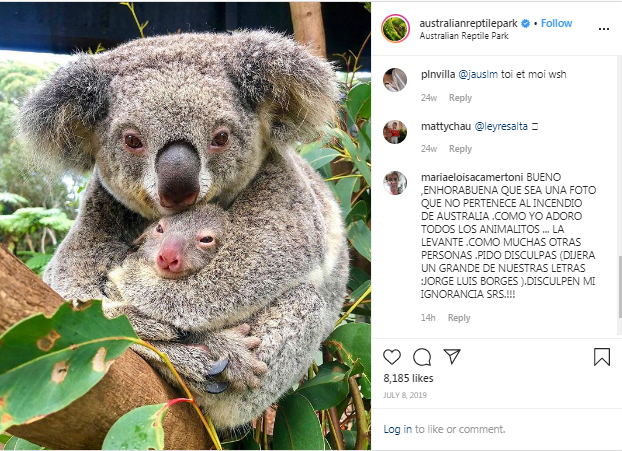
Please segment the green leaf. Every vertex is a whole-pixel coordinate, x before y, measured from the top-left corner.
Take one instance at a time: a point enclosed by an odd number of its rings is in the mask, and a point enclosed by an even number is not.
[[[345,219],[346,224],[347,224],[361,220],[367,222],[369,210],[366,201],[359,200],[354,206],[348,214]]]
[[[162,450],[164,447],[164,433],[162,425],[165,414],[168,409],[164,403],[163,404],[142,406],[127,413],[117,420],[111,428],[105,438],[102,448],[104,450],[142,450],[153,449]]]
[[[348,287],[353,291],[366,281],[370,279],[369,274],[362,269],[357,267],[352,266],[350,269],[350,275],[348,283]]]
[[[15,204],[21,203],[26,205],[29,201],[25,198],[19,195],[11,193],[5,192],[0,192],[0,202]]]
[[[371,155],[371,133],[370,131],[371,125],[370,121],[366,121],[361,128],[360,132],[358,136],[359,140],[359,152],[363,160],[368,162]]]
[[[348,381],[346,377],[350,369],[349,367],[338,362],[331,362],[320,365],[318,374],[313,379],[309,380],[295,392],[306,397],[309,401],[315,410],[323,410],[338,405],[347,395],[349,391]]]
[[[324,439],[318,419],[309,401],[303,396],[294,393],[282,400],[279,404],[276,415],[273,439],[273,449],[278,450],[324,450]]]
[[[325,179],[331,178],[333,174],[332,173],[331,165],[332,164],[328,163],[323,166],[317,169],[321,176]]]
[[[45,268],[47,264],[52,260],[53,254],[46,254],[35,252],[28,252],[31,256],[25,263],[27,267],[34,271],[38,273]],[[18,255],[21,255],[21,252],[18,252]]]
[[[360,83],[351,89],[348,95],[348,99],[346,102],[346,107],[348,115],[348,125],[350,126],[356,123],[359,118],[364,119],[369,119],[371,112],[371,83]]]
[[[347,236],[353,247],[365,258],[371,262],[371,233],[364,221],[360,220],[356,222],[350,223],[347,228]]]
[[[303,156],[309,163],[316,170],[322,167],[341,155],[338,151],[330,148],[320,147],[311,150],[303,155]]]
[[[329,131],[332,135],[340,139],[341,143],[350,155],[354,164],[366,181],[370,186],[371,172],[370,168],[367,164],[366,159],[368,155],[366,155],[366,149],[359,149],[347,133],[342,130],[337,128],[334,128]]]
[[[368,280],[364,282],[358,287],[350,294],[350,300],[353,302],[357,301],[365,292],[368,289],[370,285],[370,280]],[[371,295],[371,294],[367,295],[365,299],[369,299]]]
[[[330,349],[334,352],[338,350],[345,363],[352,368],[359,364],[362,366],[361,391],[366,398],[371,399],[371,328],[370,324],[362,323],[349,323],[335,329],[329,337],[326,342]]]
[[[365,304],[355,308],[355,309],[351,311],[351,315],[357,315],[361,316],[370,317],[371,315],[371,311],[370,304]],[[343,310],[344,312],[348,310],[348,308],[344,308]],[[348,321],[347,319],[344,321]]]
[[[339,200],[341,207],[342,213],[342,217],[345,218],[348,214],[351,208],[351,201],[354,185],[358,179],[355,177],[350,177],[348,178],[340,179],[335,185],[336,195]]]
[[[331,138],[331,134],[327,133],[328,127],[323,130],[325,131],[320,139],[313,141],[309,143],[302,144],[297,147],[298,152],[302,156],[313,150],[315,150],[319,148],[323,148],[326,144]]]
[[[260,450],[261,448],[259,444],[255,441],[253,432],[255,431],[253,430],[252,430],[241,440],[240,445],[241,445],[239,449],[248,450]]]
[[[9,439],[11,439],[12,435],[6,434],[0,434],[0,443],[2,444],[6,444]]]
[[[6,443],[4,450],[42,450],[46,448],[15,436],[12,436]]]
[[[131,339],[138,339],[128,320],[124,316],[109,320],[102,314],[101,301],[92,301],[75,310],[67,303],[62,305],[51,318],[39,313],[21,321],[5,332],[0,338],[0,433],[13,425],[21,424],[38,419],[63,408],[83,395],[103,377],[113,360],[119,357],[132,343]]]
[[[355,448],[356,439],[357,435],[356,431],[350,430],[342,430],[342,434],[344,438],[345,450],[354,450]]]

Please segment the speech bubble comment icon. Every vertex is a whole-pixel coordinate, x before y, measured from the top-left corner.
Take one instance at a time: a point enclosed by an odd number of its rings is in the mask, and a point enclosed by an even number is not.
[[[400,358],[401,356],[401,352],[397,349],[392,350],[388,349],[386,349],[383,354],[384,359],[392,365],[397,362]]]
[[[415,351],[413,355],[413,359],[416,364],[420,366],[431,366],[431,355],[429,351],[424,348],[420,348]]]

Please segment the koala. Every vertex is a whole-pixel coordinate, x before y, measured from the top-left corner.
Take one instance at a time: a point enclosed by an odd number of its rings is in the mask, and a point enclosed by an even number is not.
[[[101,299],[108,313],[126,313],[138,334],[166,353],[183,375],[200,376],[190,385],[200,403],[219,429],[245,424],[284,394],[307,368],[322,340],[328,335],[340,311],[348,275],[348,250],[339,206],[321,177],[293,149],[296,143],[314,139],[333,117],[338,93],[336,77],[329,63],[311,55],[306,48],[279,34],[262,31],[243,31],[230,34],[182,34],[136,40],[97,55],[83,55],[57,71],[31,95],[19,111],[19,129],[37,161],[65,170],[92,171],[76,221],[57,250],[43,277],[65,299]],[[182,278],[156,277],[143,286],[136,280],[137,299],[110,289],[109,270],[122,265],[132,244],[150,221],[209,203],[218,205],[228,212],[235,239],[226,239],[205,267]],[[161,370],[161,363],[151,355],[150,362]]]
[[[117,278],[122,282],[125,277],[153,279],[156,275],[168,279],[176,279],[183,278],[195,273],[206,266],[213,258],[221,244],[227,240],[229,221],[228,213],[217,205],[211,204],[206,204],[198,208],[194,208],[170,217],[166,217],[149,226],[133,243],[130,253],[118,270]],[[110,273],[109,279],[114,282],[116,277]],[[140,275],[143,270],[147,275]]]
[[[173,216],[163,218],[147,228],[138,239],[133,242],[128,255],[122,265],[110,271],[107,294],[116,299],[126,299],[128,303],[143,296],[142,291],[159,278],[178,280],[186,278],[207,266],[223,243],[236,237],[229,229],[229,213],[215,204],[204,204]],[[258,347],[261,342],[260,338],[248,336],[251,327],[247,324],[241,324],[228,332],[229,342],[218,346],[214,341],[216,337],[186,333],[182,340],[191,344],[186,348],[179,346],[169,352],[181,372],[191,385],[200,387],[197,391],[220,393],[231,385],[234,389],[257,388],[260,382],[258,377],[266,373],[267,365],[254,357],[252,350]],[[126,313],[139,330],[151,330],[150,335],[159,337],[166,336],[172,339],[180,339],[178,330],[171,328],[166,332],[167,325],[141,316],[134,316],[132,311],[124,308],[124,302],[119,313]],[[149,360],[161,362],[155,354],[141,346],[134,346],[134,350]],[[177,382],[166,366],[160,364],[160,369],[167,374],[170,381]],[[221,376],[226,369],[227,380],[216,380],[216,376]],[[110,304],[107,311],[112,316],[117,316],[111,310]],[[231,352],[235,347],[238,352]],[[162,348],[168,345],[160,344]]]

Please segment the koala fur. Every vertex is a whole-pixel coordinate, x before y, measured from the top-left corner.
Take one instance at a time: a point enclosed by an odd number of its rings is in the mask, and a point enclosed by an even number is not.
[[[227,34],[185,34],[136,40],[96,56],[82,56],[59,70],[31,96],[20,110],[19,129],[40,162],[71,170],[93,170],[76,222],[50,262],[43,279],[66,299],[102,299],[109,314],[126,313],[138,334],[164,351],[187,379],[205,411],[220,429],[247,423],[275,401],[304,373],[321,341],[328,335],[340,310],[348,274],[347,247],[339,207],[321,177],[292,149],[295,143],[316,137],[323,125],[332,119],[338,92],[333,68],[288,38],[264,31]],[[181,212],[187,205],[169,206],[161,200],[164,192],[173,192],[187,181],[198,204],[216,203],[229,211],[234,238],[227,240],[204,268],[184,279],[124,277],[122,287],[110,288],[108,271],[121,265],[130,247],[149,221]],[[206,393],[213,370],[224,357],[231,361],[226,374],[232,386],[219,395]],[[162,156],[191,159],[197,172],[180,170]],[[131,152],[123,143],[128,134],[140,137],[141,148]],[[227,130],[227,145],[214,145],[217,132]],[[180,330],[195,346],[179,343]],[[157,368],[161,363],[152,356],[146,355]]]

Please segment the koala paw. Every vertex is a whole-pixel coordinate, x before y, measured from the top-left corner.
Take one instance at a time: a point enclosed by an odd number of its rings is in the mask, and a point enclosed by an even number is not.
[[[219,350],[228,360],[228,364],[221,377],[228,382],[233,390],[245,390],[259,387],[261,383],[260,379],[267,371],[267,365],[256,357],[255,351],[261,344],[261,340],[257,337],[250,335],[251,327],[247,324],[243,324],[233,328],[224,330],[214,334],[216,336]],[[202,348],[209,348],[209,342],[205,345],[198,345]]]
[[[213,393],[212,387],[215,377],[219,380],[225,382],[234,390],[246,390],[250,388],[258,388],[261,384],[260,377],[264,375],[268,369],[267,365],[256,357],[254,350],[262,343],[260,339],[250,335],[250,327],[247,323],[239,326],[214,333],[203,342],[206,344],[187,345],[202,351],[207,355],[218,356],[225,359],[227,363],[224,368],[222,364],[216,365],[205,372],[205,391]],[[216,376],[214,372],[222,367],[222,374]]]
[[[250,335],[250,326],[244,324],[237,327],[203,335],[199,339],[191,335],[187,338],[190,343],[198,341],[200,344],[186,344],[173,341],[157,342],[151,343],[166,354],[177,371],[195,390],[215,394],[220,393],[230,387],[234,390],[243,390],[260,387],[260,377],[267,372],[267,365],[256,358],[254,350],[262,343],[259,338]]]

